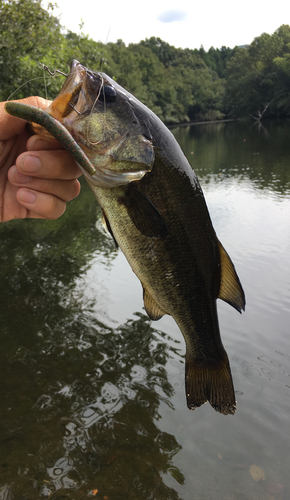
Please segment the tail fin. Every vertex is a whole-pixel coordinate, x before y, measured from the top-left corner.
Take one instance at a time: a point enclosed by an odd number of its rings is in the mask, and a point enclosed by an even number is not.
[[[236,403],[232,378],[227,353],[221,361],[206,363],[195,362],[188,359],[186,360],[185,379],[187,402],[188,408],[192,410],[200,406],[208,401],[215,410],[225,415],[230,414],[234,414],[236,410]]]

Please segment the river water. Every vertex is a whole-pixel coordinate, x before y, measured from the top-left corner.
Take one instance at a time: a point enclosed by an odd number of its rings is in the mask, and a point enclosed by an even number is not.
[[[236,416],[219,415],[207,404],[193,412],[187,409],[184,388],[184,341],[173,319],[167,316],[156,322],[150,321],[143,308],[141,287],[122,254],[102,228],[100,211],[88,186],[83,183],[81,196],[71,203],[63,217],[56,221],[15,221],[1,225],[0,299],[1,303],[0,374],[0,499],[18,500],[94,498],[108,500],[278,500],[290,498],[290,434],[289,430],[290,404],[290,122],[265,122],[261,128],[251,123],[224,123],[172,129],[199,177],[217,234],[233,260],[246,294],[246,312],[241,315],[225,303],[218,301],[221,335],[230,360],[237,401]]]

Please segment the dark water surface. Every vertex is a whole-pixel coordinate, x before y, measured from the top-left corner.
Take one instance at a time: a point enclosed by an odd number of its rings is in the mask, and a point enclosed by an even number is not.
[[[0,407],[0,498],[21,500],[93,498],[115,500],[277,500],[290,498],[290,263],[290,123],[266,123],[261,130],[249,123],[213,124],[173,130],[200,178],[217,234],[233,259],[246,293],[247,303],[246,312],[242,315],[219,300],[219,315],[222,338],[230,360],[238,404],[236,416],[224,416],[217,413],[207,404],[193,412],[187,410],[184,388],[184,341],[174,321],[166,316],[158,322],[149,321],[143,308],[141,286],[122,255],[102,229],[99,209],[89,188],[84,183],[81,196],[70,204],[66,214],[58,221],[15,221],[1,225]]]

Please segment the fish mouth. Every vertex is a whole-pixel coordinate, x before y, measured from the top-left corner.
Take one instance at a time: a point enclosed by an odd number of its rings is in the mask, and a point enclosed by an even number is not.
[[[74,104],[77,99],[83,84],[85,81],[88,70],[83,66],[77,60],[73,60],[71,64],[69,73],[66,78],[65,82],[58,95],[45,110],[49,114],[58,121],[63,124],[66,117],[71,113],[74,108]],[[32,122],[32,127],[33,132],[41,136],[47,136],[51,137],[51,134],[42,126]]]
[[[106,75],[91,70],[82,65],[79,61],[73,60],[71,64],[69,73],[58,95],[47,109],[46,111],[63,124],[65,119],[67,128],[74,122],[78,115],[85,116],[91,112],[95,105],[103,96],[103,91],[104,87],[107,89],[109,85],[106,85]],[[112,86],[111,92],[115,92]]]
[[[105,137],[105,134],[100,134],[98,140],[91,140],[88,128],[88,119],[84,126],[81,118],[88,118],[93,112],[99,100],[101,100],[103,107],[102,112],[106,111],[106,103],[102,102],[104,85],[108,90],[108,85],[106,85],[105,76],[98,72],[95,72],[85,67],[78,60],[73,60],[71,64],[70,71],[60,92],[51,104],[46,110],[47,112],[65,126],[72,136],[82,147],[88,155],[92,149],[99,155],[107,155],[114,151],[118,145],[121,145],[128,133],[126,129],[113,138]],[[113,87],[110,87],[112,92],[114,91]]]
[[[73,60],[70,67],[70,71],[62,88],[58,95],[53,101],[46,111],[63,124],[63,121],[72,111],[75,107],[81,90],[84,83],[87,77],[88,70],[76,60]]]

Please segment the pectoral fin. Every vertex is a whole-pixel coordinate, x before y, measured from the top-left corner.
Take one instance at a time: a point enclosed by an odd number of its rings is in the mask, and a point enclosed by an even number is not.
[[[218,245],[220,254],[221,268],[221,276],[220,287],[218,297],[228,303],[240,312],[245,309],[245,297],[244,292],[234,266],[229,256],[225,250],[222,245],[218,239]]]
[[[165,314],[166,314],[162,309],[151,296],[147,290],[143,287],[143,294],[144,306],[147,313],[151,320],[158,320]]]
[[[117,242],[113,233],[108,219],[104,211],[102,209],[102,223],[107,232],[111,235],[115,243],[116,249],[120,248],[119,247],[118,242]]]
[[[148,237],[152,237],[165,238],[167,234],[167,228],[164,220],[160,213],[147,197],[143,194],[131,183],[128,186],[125,197],[122,201],[126,207],[129,215],[136,228],[144,235]]]

